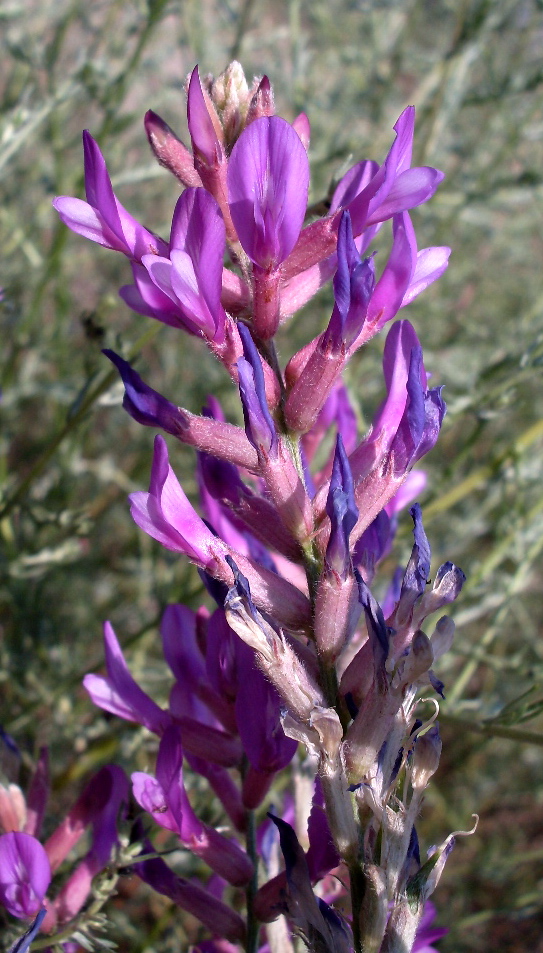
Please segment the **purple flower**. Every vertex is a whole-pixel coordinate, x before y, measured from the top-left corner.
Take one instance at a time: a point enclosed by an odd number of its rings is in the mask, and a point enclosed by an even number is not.
[[[349,204],[353,222],[364,214],[363,227],[367,227],[386,220],[396,214],[424,203],[433,195],[437,187],[444,177],[443,173],[429,167],[410,168],[411,163],[415,116],[414,106],[408,106],[403,112],[394,126],[396,138],[383,164],[365,187]],[[360,234],[361,228],[353,227],[354,234]]]
[[[328,568],[345,579],[351,565],[349,539],[350,534],[358,519],[358,509],[355,501],[352,474],[341,436],[338,433],[332,473],[326,507],[326,511],[331,523],[331,531],[325,557],[325,561]]]
[[[375,465],[377,459],[390,454],[393,476],[404,475],[419,458],[431,449],[437,439],[445,411],[445,405],[441,397],[441,388],[428,389],[420,344],[411,324],[407,320],[394,323],[387,336],[383,358],[383,370],[388,393],[386,400],[377,414],[369,437],[355,450],[350,459],[352,471],[356,482]]]
[[[337,269],[333,284],[335,303],[329,325],[323,336],[323,347],[331,346],[336,352],[343,348],[347,350],[360,333],[367,314],[375,283],[373,258],[361,260],[353,238],[350,215],[346,210],[342,215],[338,231],[337,254]]]
[[[419,504],[415,504],[410,511],[414,525],[414,543],[411,555],[403,577],[399,603],[397,609],[396,620],[406,619],[411,611],[415,602],[424,592],[427,584],[430,571],[431,551],[423,526],[421,509]]]
[[[286,737],[281,726],[281,714],[285,705],[274,687],[258,668],[255,661],[254,652],[238,639],[236,648],[238,683],[235,706],[238,731],[254,775],[244,783],[245,804],[253,808],[260,802],[261,786],[266,791],[275,773],[288,765],[292,760],[297,749],[297,742]],[[250,785],[256,787],[259,795],[258,800],[253,796],[251,804],[247,803],[247,791]],[[255,772],[262,776],[261,785],[256,784]]]
[[[277,439],[276,430],[267,405],[264,383],[264,378],[261,359],[255,346],[249,331],[244,325],[240,324],[239,329],[243,344],[244,356],[238,360],[237,365],[239,377],[239,386],[245,422],[245,427],[248,438],[259,454],[267,457],[271,454],[275,456],[277,452]]]
[[[198,165],[212,167],[220,162],[224,154],[222,146],[222,131],[218,118],[209,99],[205,98],[201,86],[197,65],[192,71],[189,82],[187,100],[187,118],[194,154]]]
[[[167,244],[139,224],[124,208],[114,194],[105,162],[98,145],[87,130],[83,135],[85,174],[85,182],[87,202],[67,196],[61,196],[55,199],[53,203],[63,222],[75,232],[106,247],[119,251],[138,262],[146,254],[167,254]]]
[[[130,496],[132,517],[139,526],[168,549],[188,555],[191,560],[221,582],[231,585],[232,572],[225,559],[230,553],[229,547],[212,533],[197,515],[180,486],[169,464],[166,444],[162,437],[156,436],[155,447],[149,492],[136,492]],[[305,630],[310,620],[310,606],[307,597],[293,585],[270,570],[239,554],[235,554],[237,563],[250,580],[254,599],[259,608],[275,617],[278,623],[296,631]]]
[[[235,841],[228,839],[198,819],[189,802],[183,782],[183,754],[178,729],[173,726],[166,730],[160,744],[156,767],[156,778],[143,772],[137,772],[132,775],[134,796],[142,808],[150,813],[160,826],[177,833],[185,847],[202,859],[218,874],[232,884],[241,886],[247,883],[253,873],[253,864]]]
[[[233,941],[243,941],[245,936],[245,925],[241,916],[197,883],[176,876],[161,858],[154,858],[135,864],[135,869],[139,877],[155,890],[171,899],[177,906],[193,914],[212,932]],[[144,842],[143,853],[152,853],[154,848],[148,843]]]
[[[169,256],[143,255],[142,262],[159,291],[174,303],[178,314],[178,325],[195,335],[202,334],[209,340],[219,345],[224,341],[226,316],[221,303],[222,275],[225,244],[225,228],[224,221],[216,201],[204,188],[185,189],[178,201],[172,223]],[[167,323],[173,323],[169,314]]]
[[[229,202],[233,221],[241,243],[249,258],[264,271],[274,271],[289,255],[298,239],[305,215],[309,182],[309,165],[307,155],[298,135],[284,119],[273,116],[259,118],[244,130],[233,149],[228,166],[228,180]]]
[[[45,849],[37,839],[26,833],[14,832],[0,835],[0,901],[12,916],[23,919],[36,916],[40,909],[51,880],[51,866]]]
[[[227,552],[227,547],[213,535],[197,515],[178,482],[169,463],[166,444],[161,436],[155,438],[153,463],[149,493],[137,492],[130,495],[132,517],[141,528],[167,548],[171,550],[184,553],[204,568],[212,567],[218,557],[223,557]]]
[[[114,631],[107,621],[104,625],[104,643],[107,673],[107,678],[88,673],[83,680],[83,684],[95,705],[124,719],[143,725],[152,731],[160,734],[170,722],[170,718],[137,684],[130,674]]]
[[[283,898],[282,910],[294,924],[296,928],[305,939],[309,949],[322,951],[322,953],[350,953],[352,946],[352,937],[350,928],[346,921],[323,900],[314,895],[306,857],[291,826],[279,818],[268,814],[279,830],[281,850],[285,861],[287,889]]]

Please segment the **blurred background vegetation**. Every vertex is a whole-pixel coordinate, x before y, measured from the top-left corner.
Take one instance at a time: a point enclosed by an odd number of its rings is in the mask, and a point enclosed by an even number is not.
[[[452,930],[439,946],[442,951],[543,951],[543,653],[542,628],[543,268],[543,5],[540,0],[128,0],[3,0],[0,16],[5,42],[0,68],[1,91],[0,162],[3,302],[0,306],[2,387],[0,559],[0,721],[23,751],[23,780],[41,744],[50,744],[54,786],[48,823],[50,830],[91,771],[112,758],[132,769],[148,757],[141,733],[94,710],[80,687],[83,674],[102,665],[101,621],[110,618],[127,650],[130,663],[160,702],[169,689],[157,643],[156,621],[168,600],[199,604],[203,594],[195,572],[137,531],[128,514],[126,492],[148,485],[153,433],[128,419],[120,407],[122,391],[100,350],[107,345],[135,357],[147,381],[175,402],[197,412],[210,390],[220,395],[232,416],[238,412],[229,382],[194,340],[131,313],[117,297],[117,287],[131,280],[127,260],[76,237],[58,222],[50,204],[56,194],[83,195],[81,129],[88,128],[100,143],[122,204],[149,227],[167,237],[179,186],[152,158],[141,122],[146,109],[153,108],[186,140],[184,78],[197,61],[201,71],[219,73],[232,58],[240,58],[249,77],[266,71],[274,84],[278,111],[289,119],[303,109],[311,120],[312,201],[318,201],[344,165],[366,157],[382,161],[392,139],[392,126],[405,104],[417,105],[416,162],[440,167],[448,177],[430,204],[412,214],[420,245],[447,244],[454,248],[448,273],[405,312],[418,330],[435,383],[445,383],[449,410],[440,442],[428,459],[429,487],[421,501],[436,566],[447,558],[459,563],[469,580],[454,614],[459,630],[454,650],[439,668],[448,694],[443,707],[444,756],[429,793],[419,831],[424,847],[438,842],[451,830],[470,829],[474,810],[482,817],[475,836],[459,840],[436,895],[441,923]],[[134,906],[129,885],[110,909],[111,935],[125,950],[180,950],[183,934],[178,917],[158,897]],[[354,360],[347,377],[364,426],[381,394],[381,337]],[[283,358],[321,329],[331,310],[329,289],[281,336]],[[194,491],[193,452],[170,441],[173,464],[188,492]],[[410,547],[410,519],[403,519],[395,558],[404,562]]]

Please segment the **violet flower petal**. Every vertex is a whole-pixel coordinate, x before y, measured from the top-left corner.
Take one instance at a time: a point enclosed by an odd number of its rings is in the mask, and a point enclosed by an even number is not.
[[[153,318],[175,328],[182,328],[189,333],[196,334],[196,328],[188,324],[178,305],[173,299],[171,293],[167,294],[156,285],[143,264],[132,262],[132,270],[135,284],[121,287],[119,295],[129,308],[140,314]]]
[[[180,409],[146,384],[128,362],[123,359],[112,350],[104,349],[103,353],[115,366],[120,373],[125,389],[123,401],[123,407],[134,420],[145,426],[159,427],[174,436],[178,436],[183,424],[184,417]]]
[[[354,496],[354,488],[352,475],[348,458],[344,448],[342,438],[338,433],[328,496],[326,504],[326,511],[331,523],[331,531],[325,557],[327,567],[336,572],[345,580],[350,566],[350,555],[349,536],[357,521],[359,515]]]
[[[261,359],[248,330],[241,322],[238,326],[244,349],[244,357],[238,359],[237,365],[239,377],[239,386],[245,422],[245,428],[248,439],[259,453],[263,451],[266,455],[275,454],[277,450],[277,437],[275,425],[269,411],[266,399],[264,377]]]
[[[364,610],[368,633],[371,643],[373,653],[376,678],[382,684],[386,678],[385,665],[389,649],[389,635],[381,608],[360,576],[355,573],[359,589],[359,600]]]
[[[228,164],[228,188],[231,213],[241,244],[251,260],[264,270],[271,271],[287,258],[299,237],[306,210],[309,181],[309,165],[306,152],[296,131],[283,118],[273,116],[258,118],[244,130],[234,147]]]
[[[443,274],[447,268],[451,249],[446,246],[433,246],[418,251],[415,267],[408,287],[402,300],[401,307],[405,307],[410,302]]]
[[[178,833],[184,845],[203,860],[230,883],[240,886],[248,881],[252,873],[252,863],[236,841],[231,841],[198,819],[189,802],[183,782],[183,753],[177,728],[173,726],[166,730],[161,740],[156,764],[156,780],[141,772],[133,774],[134,795],[143,808],[150,812],[158,824]]]
[[[53,203],[61,218],[72,230],[98,243],[123,253],[129,257],[138,260],[146,253],[161,254],[167,253],[167,244],[139,224],[124,208],[114,194],[104,158],[97,144],[87,130],[83,134],[84,157],[87,203],[65,196],[57,197]]]
[[[27,953],[31,943],[35,938],[47,913],[46,909],[42,908],[38,913],[34,921],[29,928],[9,949],[6,953]]]
[[[361,261],[354,241],[349,211],[342,213],[338,232],[337,253],[337,270],[333,281],[335,304],[329,324],[323,336],[323,347],[330,345],[336,352],[343,348],[348,348],[360,333],[365,322],[375,282],[373,258],[368,258]]]
[[[159,893],[168,897],[182,909],[191,913],[205,925],[211,932],[219,934],[233,941],[243,942],[245,935],[245,925],[241,916],[219,900],[198,884],[176,876],[159,857],[135,864],[135,871],[141,879]],[[151,844],[144,844],[144,853],[152,852]]]
[[[368,309],[368,320],[378,330],[394,317],[402,305],[414,271],[417,253],[416,236],[409,216],[406,212],[394,217],[393,228],[393,245],[385,268],[375,287]]]
[[[0,901],[12,916],[22,919],[35,916],[39,910],[51,880],[51,866],[45,850],[39,841],[29,834],[17,832],[0,835]]]
[[[89,674],[84,677],[83,684],[95,705],[126,720],[140,724],[159,735],[170,722],[169,716],[139,687],[129,672],[122,651],[111,624],[107,621],[104,625],[104,643],[107,673],[106,677]]]
[[[431,553],[430,546],[423,525],[421,507],[417,502],[410,510],[414,525],[413,529],[414,543],[410,559],[404,575],[400,599],[406,599],[412,604],[425,590],[430,571]]]
[[[445,176],[443,172],[430,167],[415,167],[407,170],[397,177],[388,194],[386,200],[379,204],[374,213],[368,215],[366,226],[389,219],[395,214],[400,213],[423,204],[432,197]]]
[[[168,549],[186,554],[198,564],[205,566],[214,562],[216,556],[226,554],[227,548],[224,543],[216,538],[197,515],[177,480],[169,463],[167,449],[164,439],[159,435],[155,438],[153,462],[149,493],[137,492],[130,495],[131,512],[134,520],[144,531],[157,540]]]
[[[281,714],[284,704],[274,687],[255,664],[255,652],[238,639],[236,649],[238,676],[238,689],[236,699],[236,715],[239,734],[249,761],[255,770],[272,773],[280,770],[290,763],[297,749],[297,742],[286,737],[281,726]]]

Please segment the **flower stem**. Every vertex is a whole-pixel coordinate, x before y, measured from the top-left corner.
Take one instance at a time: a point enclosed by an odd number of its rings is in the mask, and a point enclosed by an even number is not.
[[[353,943],[354,953],[363,953],[364,950],[361,932],[360,915],[365,892],[366,885],[364,875],[360,863],[356,862],[349,866],[351,894],[352,923]]]
[[[254,871],[246,890],[247,924],[246,953],[254,953],[258,950],[259,934],[259,923],[254,913],[254,900],[258,887],[258,859],[256,845],[256,824],[254,811],[247,811],[247,818],[246,845],[246,850],[254,865]]]

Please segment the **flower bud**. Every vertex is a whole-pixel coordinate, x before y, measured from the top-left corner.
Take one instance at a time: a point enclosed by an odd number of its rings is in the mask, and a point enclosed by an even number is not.
[[[429,638],[420,628],[415,634],[412,641],[410,651],[400,675],[401,683],[404,685],[414,682],[430,668],[434,657],[431,643]]]
[[[434,660],[436,660],[449,651],[452,645],[456,626],[453,620],[447,616],[442,616],[437,623],[434,632],[431,637],[431,641],[434,655]]]
[[[442,748],[438,725],[433,725],[426,733],[417,738],[413,754],[411,773],[411,783],[415,792],[422,792],[425,788],[438,767]]]

